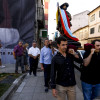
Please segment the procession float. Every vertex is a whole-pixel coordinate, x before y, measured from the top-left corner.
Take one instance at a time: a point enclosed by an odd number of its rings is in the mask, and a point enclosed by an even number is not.
[[[56,15],[57,29],[59,31],[60,35],[61,35],[67,38],[68,42],[69,45],[73,45],[79,48],[81,48],[81,43],[77,41],[79,41],[79,39],[73,35],[70,29],[71,29],[72,24],[71,23],[71,18],[72,20],[71,15],[67,10],[67,9],[69,6],[69,4],[68,3],[64,3],[60,6],[59,7],[59,3],[57,3],[57,10]]]

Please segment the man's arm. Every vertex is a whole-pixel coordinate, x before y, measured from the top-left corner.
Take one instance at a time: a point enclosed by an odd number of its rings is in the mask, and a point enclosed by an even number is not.
[[[13,53],[14,59],[16,59],[16,56],[14,50]]]
[[[40,58],[41,69],[44,70],[43,64],[44,62],[43,58],[44,59],[43,53],[43,49],[42,51],[41,49]]]
[[[41,55],[39,54],[35,57],[39,57]]]
[[[37,59],[40,55],[40,50],[38,48],[38,55],[36,57]]]
[[[56,69],[55,58],[53,58],[51,64],[51,83],[52,93],[55,98],[57,96],[56,85],[56,80],[55,82],[56,78],[55,80],[56,76]]]
[[[83,64],[84,66],[88,66],[91,60],[92,56],[94,53],[95,49],[91,49],[91,53],[90,54],[87,58],[83,59]]]
[[[70,52],[69,50],[70,54],[72,54],[74,56],[74,60],[77,62],[82,63],[83,61],[81,57],[73,50],[75,49],[68,49],[72,51]]]
[[[41,70],[44,70],[43,63],[39,63],[41,64]]]
[[[29,57],[33,57],[32,58],[36,59],[36,57],[32,55],[31,48],[29,48],[28,53]]]
[[[33,58],[36,57],[31,54],[27,54],[31,57]]]
[[[17,46],[15,46],[13,51],[14,51],[15,54],[17,51]]]
[[[14,59],[16,59],[16,58],[17,46],[15,46],[13,52]]]
[[[39,57],[40,54],[36,55],[38,56],[33,56],[32,54],[28,54],[29,56],[35,59],[38,57]]]

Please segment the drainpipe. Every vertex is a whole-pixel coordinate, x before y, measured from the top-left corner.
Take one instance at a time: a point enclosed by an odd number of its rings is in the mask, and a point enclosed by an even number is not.
[[[35,40],[37,41],[38,27],[38,24],[37,19],[38,15],[37,17],[38,8],[37,10],[38,6],[38,0],[35,0],[36,4],[36,8],[35,19],[35,32],[34,36],[35,34],[34,39]]]

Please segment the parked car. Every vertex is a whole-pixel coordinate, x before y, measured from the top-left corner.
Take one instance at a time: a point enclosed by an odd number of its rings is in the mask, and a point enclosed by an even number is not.
[[[77,51],[82,58],[83,60],[83,56],[85,52],[85,50],[77,50]]]
[[[81,71],[81,70],[83,63],[79,63],[75,61],[74,62],[75,68],[80,71]],[[85,52],[85,50],[77,50],[78,55],[83,59],[83,56]]]

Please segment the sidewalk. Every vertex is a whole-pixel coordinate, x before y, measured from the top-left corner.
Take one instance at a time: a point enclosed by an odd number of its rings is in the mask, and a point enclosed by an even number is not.
[[[22,83],[12,97],[11,100],[56,100],[52,95],[51,89],[48,93],[45,93],[44,90],[44,83],[43,72],[38,72],[37,77],[33,77],[35,76],[31,75],[32,76],[28,75],[26,76]],[[8,64],[4,65],[7,67],[3,68],[0,68],[0,73],[14,73],[15,71],[15,64]],[[77,99],[75,100],[83,100],[83,96],[81,91],[80,90],[79,84],[78,84],[78,88],[76,85],[76,89]],[[21,72],[21,68],[19,66],[18,70],[20,74]],[[80,83],[79,78],[77,77],[75,78],[78,78],[77,83]],[[40,65],[39,63],[39,67],[40,69]],[[77,72],[76,73],[77,75]]]
[[[15,64],[2,64],[6,67],[2,68],[0,68],[0,73],[15,73]],[[22,73],[20,65],[18,68],[18,72],[21,73]],[[38,68],[40,68],[40,62],[38,65]]]
[[[0,68],[0,73],[15,73],[15,64],[4,64],[5,67],[4,68]],[[18,68],[20,73],[21,73],[21,67]]]
[[[44,90],[44,85],[43,72],[38,72],[37,77],[33,77],[35,76],[31,75],[32,76],[28,75],[26,76],[22,83],[11,98],[10,100],[56,100],[52,95],[52,93],[50,89],[48,93],[45,93]],[[82,91],[81,93],[80,89],[76,86],[77,97],[76,100],[83,100]]]

